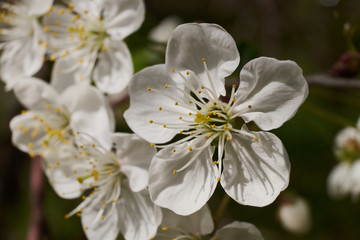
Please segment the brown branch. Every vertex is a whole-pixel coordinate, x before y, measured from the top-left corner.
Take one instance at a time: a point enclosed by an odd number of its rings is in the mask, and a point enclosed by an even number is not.
[[[43,200],[43,176],[41,164],[42,164],[42,158],[39,156],[37,156],[31,160],[30,181],[30,188],[31,206],[31,210],[30,221],[28,231],[27,240],[37,240],[42,239],[43,229],[44,225],[43,218],[42,206]]]
[[[332,88],[360,88],[360,79],[354,79],[337,77],[333,77],[328,74],[322,73],[320,74],[316,74],[310,75],[305,77],[309,85],[314,85]]]

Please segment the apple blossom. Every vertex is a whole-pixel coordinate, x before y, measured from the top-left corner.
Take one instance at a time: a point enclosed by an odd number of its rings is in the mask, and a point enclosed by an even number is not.
[[[86,132],[99,140],[99,142],[105,143],[109,141],[106,133],[114,129],[114,116],[108,105],[107,101],[104,97],[96,88],[82,84],[78,84],[71,86],[60,94],[49,85],[40,79],[34,78],[30,78],[25,81],[19,81],[14,88],[14,92],[17,99],[29,110],[23,110],[21,115],[16,116],[11,120],[10,125],[12,133],[12,143],[21,150],[28,153],[32,157],[39,155],[45,157],[52,151],[57,151],[57,149],[63,145],[73,146],[73,136],[78,131]]]
[[[127,46],[123,40],[129,35],[139,28],[144,19],[144,4],[142,0],[121,0],[117,1],[109,0],[76,0],[69,3],[67,8],[63,7],[59,5],[55,5],[52,11],[44,19],[45,26],[50,36],[50,60],[56,60],[52,75],[52,83],[56,89],[61,91],[70,85],[80,81],[84,81],[90,83],[94,81],[96,85],[102,92],[110,94],[118,93],[125,89],[133,73],[133,67],[131,55]]]
[[[300,67],[292,61],[279,61],[275,59],[263,57],[255,59],[246,64],[240,74],[240,84],[238,89],[234,84],[228,101],[223,101],[220,95],[225,95],[224,81],[238,66],[240,58],[235,42],[225,30],[216,24],[191,24],[179,25],[174,31],[168,42],[165,63],[146,68],[135,75],[129,86],[130,106],[124,116],[131,129],[141,137],[161,149],[155,156],[150,166],[149,190],[152,200],[160,206],[168,208],[181,215],[188,215],[200,209],[209,200],[219,181],[228,195],[241,204],[256,206],[269,205],[288,184],[290,169],[287,153],[281,141],[273,134],[265,131],[277,128],[294,115],[307,96],[308,88]],[[262,131],[253,131],[248,128],[246,123],[254,122]],[[184,138],[164,145],[178,134]],[[242,122],[242,127],[236,126]]]
[[[74,149],[64,147],[61,153],[61,165],[56,164],[59,154],[48,157],[44,168],[49,179],[56,192],[63,198],[73,198],[82,195],[84,201],[70,213],[65,218],[75,214],[81,217],[82,224],[88,239],[116,239],[120,231],[127,240],[134,240],[150,239],[154,235],[162,217],[160,208],[154,205],[149,196],[147,188],[148,182],[148,168],[151,160],[156,151],[146,142],[133,134],[121,133],[112,134],[110,140],[113,145],[103,146],[88,134],[79,132],[75,137],[75,142],[78,147],[76,152]],[[83,192],[88,192],[88,196]]]

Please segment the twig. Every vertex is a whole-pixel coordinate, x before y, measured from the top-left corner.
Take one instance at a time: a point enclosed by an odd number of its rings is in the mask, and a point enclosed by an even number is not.
[[[214,227],[215,231],[219,225],[219,223],[222,217],[225,212],[229,202],[230,202],[230,197],[226,194],[225,194],[221,201],[221,202],[214,218],[214,222],[215,228]]]
[[[309,85],[315,85],[327,87],[332,88],[360,88],[360,79],[353,79],[337,77],[333,77],[329,74],[321,73],[322,74],[318,74],[310,75],[305,77]]]
[[[41,166],[42,158],[39,156],[37,156],[31,160],[30,185],[31,209],[30,222],[29,224],[27,240],[38,240],[42,238],[43,230],[43,214],[42,210],[43,206],[42,207],[43,199],[43,175]]]

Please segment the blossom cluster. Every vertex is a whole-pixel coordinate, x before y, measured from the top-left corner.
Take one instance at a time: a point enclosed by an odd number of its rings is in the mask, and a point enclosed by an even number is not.
[[[261,57],[248,62],[240,72],[239,86],[233,85],[226,90],[225,78],[234,73],[240,63],[240,56],[234,39],[219,24],[189,23],[177,26],[168,39],[164,64],[147,67],[134,75],[131,54],[124,39],[138,29],[144,20],[145,8],[142,0],[86,0],[66,1],[61,5],[54,5],[52,0],[23,0],[15,4],[2,3],[0,38],[1,42],[0,75],[8,90],[12,90],[19,102],[27,109],[11,120],[12,142],[18,148],[33,157],[42,157],[43,169],[56,193],[64,199],[82,198],[82,202],[64,217],[79,215],[86,235],[89,239],[116,239],[120,233],[126,239],[199,239],[203,236],[213,239],[263,239],[260,233],[253,224],[236,221],[215,231],[210,210],[206,205],[219,183],[228,195],[239,204],[261,207],[271,204],[289,184],[290,166],[288,155],[280,139],[268,131],[278,128],[293,117],[308,95],[308,88],[300,67],[293,61],[282,61],[267,57]],[[116,120],[108,97],[128,90],[131,106],[123,115],[133,133],[115,133]],[[46,61],[53,61],[50,83],[34,76]]]

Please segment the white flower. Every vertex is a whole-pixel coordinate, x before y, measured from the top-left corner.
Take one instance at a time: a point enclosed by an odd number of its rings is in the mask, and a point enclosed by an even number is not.
[[[60,94],[45,82],[35,78],[30,78],[17,83],[14,88],[14,93],[17,98],[29,111],[24,110],[21,115],[16,116],[11,120],[10,125],[12,133],[12,143],[21,150],[28,153],[33,157],[38,154],[45,157],[52,151],[56,150],[63,145],[67,145],[72,146],[73,136],[77,131],[85,132],[97,138],[99,142],[105,143],[109,141],[106,133],[114,129],[114,118],[106,100],[98,90],[92,87],[81,84],[73,85]]]
[[[142,0],[76,0],[69,4],[67,9],[60,6],[54,6],[53,10],[44,20],[45,27],[51,35],[50,49],[53,53],[49,59],[53,60],[57,59],[55,63],[52,75],[52,83],[56,89],[61,91],[69,85],[81,81],[89,82],[94,81],[96,85],[102,92],[112,94],[118,93],[125,89],[133,73],[133,68],[132,59],[128,48],[123,40],[129,35],[139,28],[144,18],[144,4]]]
[[[0,74],[1,78],[6,84],[6,89],[9,90],[23,77],[29,77],[35,74],[41,68],[46,48],[45,36],[39,23],[39,17],[49,10],[53,0],[24,0],[13,4],[1,2],[1,10],[0,21],[5,28],[0,29],[0,50],[2,50],[0,61]]]
[[[235,221],[219,229],[215,233],[211,234],[214,230],[214,224],[212,220],[211,213],[207,205],[204,205],[200,210],[188,216],[179,216],[168,210],[164,209],[163,212],[163,221],[159,229],[157,235],[152,239],[157,240],[182,239],[191,240],[203,239],[220,240],[238,240],[243,239],[262,240],[263,238],[257,228],[253,225],[249,223]]]
[[[61,165],[56,164],[58,156],[47,158],[45,169],[51,184],[59,195],[66,198],[76,197],[85,191],[89,192],[88,196],[82,195],[84,201],[65,218],[75,214],[81,215],[82,224],[89,239],[116,239],[120,231],[127,240],[137,240],[150,239],[156,232],[162,217],[160,208],[154,205],[150,198],[147,190],[148,180],[148,169],[150,162],[156,151],[146,142],[133,134],[117,133],[111,136],[112,148],[110,152],[110,146],[103,146],[90,136],[81,132],[75,136],[79,151],[75,152],[71,149],[63,149]]]
[[[335,138],[335,153],[340,163],[337,164],[331,172],[328,177],[327,183],[328,191],[329,195],[334,198],[341,198],[351,193],[353,200],[357,200],[359,196],[360,192],[360,117],[359,119],[356,128],[352,127],[348,127],[340,131]]]
[[[294,197],[288,202],[282,203],[282,205],[280,206],[278,214],[282,225],[286,229],[291,232],[299,234],[309,232],[311,225],[311,220],[312,222],[310,208],[306,200],[300,197]]]
[[[220,96],[225,94],[224,79],[236,69],[239,63],[239,54],[234,40],[223,28],[214,24],[182,24],[174,31],[168,43],[165,64],[149,67],[135,75],[129,86],[130,106],[124,116],[132,130],[147,141],[160,144],[168,142],[179,133],[186,138],[164,146],[156,145],[161,149],[155,156],[150,167],[149,191],[153,201],[160,206],[168,208],[181,215],[190,214],[198,210],[206,203],[213,193],[218,181],[232,198],[243,205],[264,206],[270,204],[288,184],[290,168],[287,154],[280,140],[273,134],[266,132],[249,130],[245,124],[241,128],[239,124],[253,122],[262,130],[270,130],[279,127],[294,115],[307,96],[308,88],[301,69],[292,61],[280,61],[270,58],[258,58],[246,64],[240,74],[240,87],[233,86],[229,100],[225,102],[220,100]]]

